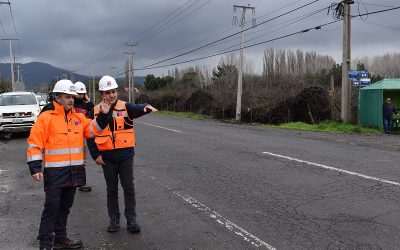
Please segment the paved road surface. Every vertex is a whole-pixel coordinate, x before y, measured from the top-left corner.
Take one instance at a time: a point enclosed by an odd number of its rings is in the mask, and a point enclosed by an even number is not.
[[[104,180],[101,169],[90,160],[88,166],[88,183],[94,187],[91,193],[77,193],[68,226],[70,237],[83,239],[86,249],[400,249],[400,173],[399,137],[383,135],[350,135],[292,131],[222,123],[211,121],[200,121],[155,115],[139,118],[136,125],[137,141],[135,164],[135,178],[138,220],[142,227],[142,233],[138,235],[129,234],[124,230],[126,221],[122,220],[123,230],[115,234],[106,233],[107,217]],[[25,161],[26,135],[20,135],[13,139],[0,141],[0,249],[35,249],[38,245],[36,239],[44,198],[42,184],[34,182],[29,175]]]

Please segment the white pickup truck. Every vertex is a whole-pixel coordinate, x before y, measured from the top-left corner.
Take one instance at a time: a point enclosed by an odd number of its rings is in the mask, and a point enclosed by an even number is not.
[[[33,125],[37,118],[40,112],[40,104],[33,92],[8,92],[0,94],[0,132],[14,132],[29,131]]]

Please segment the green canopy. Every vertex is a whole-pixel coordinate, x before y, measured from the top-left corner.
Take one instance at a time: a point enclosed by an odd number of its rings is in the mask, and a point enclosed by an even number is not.
[[[368,86],[364,87],[359,90],[358,107],[358,123],[364,126],[373,127],[383,129],[382,107],[386,98],[391,98],[392,102],[396,108],[400,108],[400,79],[384,79]]]

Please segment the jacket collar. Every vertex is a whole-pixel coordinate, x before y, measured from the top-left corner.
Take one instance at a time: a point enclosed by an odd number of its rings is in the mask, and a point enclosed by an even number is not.
[[[54,107],[55,107],[54,112],[58,114],[65,115],[65,111],[63,106],[59,104],[55,101],[53,101]],[[75,112],[73,108],[68,112],[69,115],[69,113],[73,114],[71,113]]]

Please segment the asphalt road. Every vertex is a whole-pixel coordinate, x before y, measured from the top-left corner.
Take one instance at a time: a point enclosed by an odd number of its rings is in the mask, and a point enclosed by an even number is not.
[[[69,220],[68,231],[71,238],[83,240],[86,249],[400,249],[400,170],[399,137],[384,135],[351,135],[293,131],[223,123],[211,121],[200,121],[155,115],[149,115],[136,120],[137,144],[134,169],[137,200],[138,221],[143,231],[136,236],[125,231],[125,219],[121,220],[123,231],[113,234],[106,233],[108,223],[105,186],[102,170],[89,159],[88,170],[88,184],[93,185],[93,191],[86,193],[77,192]],[[44,200],[43,183],[36,183],[31,178],[25,162],[26,140],[27,135],[19,135],[9,140],[0,140],[0,249],[35,249],[38,245],[36,238]],[[119,207],[123,209],[122,189]]]

